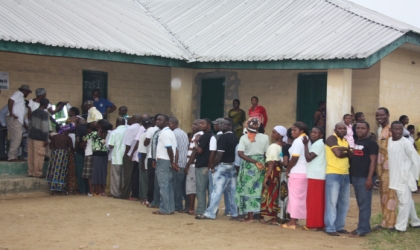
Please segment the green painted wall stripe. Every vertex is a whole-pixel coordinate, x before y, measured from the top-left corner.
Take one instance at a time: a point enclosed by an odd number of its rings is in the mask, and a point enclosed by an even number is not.
[[[183,60],[172,59],[155,56],[142,56],[130,55],[122,53],[82,49],[68,48],[50,46],[39,44],[35,44],[5,41],[0,41],[0,51],[15,52],[20,53],[40,55],[76,58],[100,60],[161,66],[200,69],[258,69],[273,70],[277,69],[290,70],[330,69],[335,69],[348,68],[353,69],[368,68],[401,46],[405,43],[410,43],[420,46],[420,35],[409,32],[365,59],[342,59],[320,60],[292,60],[270,61],[255,61],[251,62],[245,61],[213,62],[200,62],[188,63]]]

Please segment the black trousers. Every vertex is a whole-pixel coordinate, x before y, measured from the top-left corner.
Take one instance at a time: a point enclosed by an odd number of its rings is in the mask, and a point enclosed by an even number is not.
[[[139,198],[139,163],[135,161],[133,161],[132,164],[132,169],[131,186],[131,197],[134,198]]]
[[[155,168],[153,168],[152,164],[152,160],[153,159],[149,158],[147,160],[147,167],[148,181],[147,200],[150,204],[153,200],[154,194],[154,188],[155,172]]]

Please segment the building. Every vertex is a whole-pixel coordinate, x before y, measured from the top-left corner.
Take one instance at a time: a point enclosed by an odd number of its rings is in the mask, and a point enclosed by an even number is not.
[[[420,125],[420,114],[416,109],[416,94],[420,92],[420,29],[406,24],[344,0],[304,0],[296,1],[274,0],[231,0],[227,1],[185,0],[110,0],[24,1],[4,0],[0,34],[0,72],[9,72],[10,90],[1,92],[1,105],[6,104],[8,97],[22,84],[27,84],[34,88],[45,87],[51,102],[68,101],[74,106],[79,106],[93,88],[99,87],[116,106],[126,105],[131,113],[170,113],[179,118],[182,128],[189,131],[193,119],[200,117],[214,118],[226,115],[234,98],[239,98],[245,111],[249,109],[251,96],[256,95],[267,109],[269,118],[268,128],[278,125],[290,126],[296,119],[311,123],[313,114],[320,100],[327,100],[327,133],[330,134],[335,123],[341,121],[343,114],[350,112],[350,107],[365,113],[367,121],[373,124],[375,110],[382,106],[388,107],[394,120],[403,114],[408,115],[412,124]],[[110,119],[112,123],[116,117],[114,113]]]

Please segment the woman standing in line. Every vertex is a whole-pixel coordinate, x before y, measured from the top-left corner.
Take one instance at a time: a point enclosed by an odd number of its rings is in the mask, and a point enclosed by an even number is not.
[[[288,178],[286,173],[288,162],[289,164],[290,157],[289,150],[294,140],[291,134],[291,128],[289,128],[288,130],[287,128],[286,136],[283,137],[283,141],[285,142],[282,147],[282,153],[283,159],[281,169],[282,167],[282,170],[280,174],[280,184],[279,199],[278,203],[279,211],[277,215],[278,218],[280,223],[286,223],[289,219],[290,221],[290,216],[288,212],[287,213],[288,195]]]
[[[315,126],[312,130],[310,136],[312,143],[310,147],[308,146],[309,140],[307,137],[303,137],[303,142],[305,150],[305,157],[307,162],[307,168],[306,175],[308,179],[307,195],[306,204],[307,206],[306,229],[323,229],[325,226],[324,222],[325,204],[325,181],[326,169],[325,146],[323,141],[324,133],[323,127]]]
[[[249,108],[248,112],[249,118],[255,117],[258,118],[261,124],[258,130],[259,133],[263,133],[268,121],[268,117],[266,111],[266,109],[262,106],[258,105],[259,101],[258,97],[254,96],[252,97],[251,98],[251,102],[252,106]]]
[[[261,203],[262,183],[264,179],[265,169],[265,160],[264,155],[269,145],[269,139],[267,135],[258,133],[258,129],[261,124],[258,118],[249,118],[246,125],[247,134],[241,137],[238,147],[238,156],[242,159],[241,166],[238,174],[235,198],[235,201],[238,206],[239,211],[239,215],[248,214],[248,218],[243,220],[245,222],[254,222],[254,213],[260,213],[261,207]]]
[[[240,109],[240,100],[236,99],[234,100],[233,101],[233,109],[230,110],[228,114],[228,117],[232,119],[234,123],[233,127],[233,131],[238,139],[239,141],[243,133],[243,123],[244,123],[246,119],[246,115],[244,110]]]
[[[295,139],[289,151],[291,158],[288,164],[286,172],[289,177],[288,184],[289,197],[287,210],[289,213],[291,218],[289,222],[281,225],[283,228],[296,229],[297,221],[299,219],[306,219],[306,203],[307,185],[308,181],[306,175],[306,163],[305,155],[304,146],[302,138],[307,136],[308,127],[305,123],[301,122],[295,122],[292,127],[292,137]]]
[[[270,145],[267,150],[266,155],[266,160],[267,164],[265,177],[263,181],[263,187],[261,201],[261,215],[265,215],[271,217],[271,220],[267,221],[267,224],[277,224],[277,215],[280,210],[278,206],[279,199],[280,183],[280,174],[282,170],[283,160],[282,148],[285,143],[283,139],[286,135],[287,131],[285,127],[281,126],[276,126],[272,131],[271,138],[276,141]]]

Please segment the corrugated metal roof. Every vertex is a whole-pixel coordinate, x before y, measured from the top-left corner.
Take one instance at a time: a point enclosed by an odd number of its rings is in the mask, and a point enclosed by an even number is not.
[[[146,56],[158,56],[185,60],[189,62],[258,61],[275,61],[289,59],[296,60],[347,59],[366,58],[410,31],[420,33],[420,29],[411,26],[345,0],[41,0],[1,0],[2,16],[0,20],[0,40],[33,43],[55,46],[98,50]]]
[[[418,29],[347,1],[303,0],[176,0],[169,1],[161,0],[139,0],[139,2],[183,44],[197,61],[205,62],[212,61],[265,61],[291,59],[296,60],[342,59],[365,58],[394,41],[410,30],[419,31]]]
[[[154,19],[147,12],[142,6],[132,0],[44,0],[38,1],[32,0],[1,0],[0,40],[33,43],[62,47],[79,48],[113,52],[118,52],[143,56],[159,56],[178,59],[191,59],[187,52],[171,34]]]

